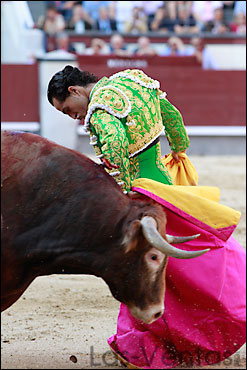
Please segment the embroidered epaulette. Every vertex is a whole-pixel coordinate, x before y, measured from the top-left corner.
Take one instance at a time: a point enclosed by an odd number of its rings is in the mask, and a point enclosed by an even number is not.
[[[167,93],[160,90],[158,90],[158,93],[159,99],[166,99],[167,95]]]
[[[112,80],[118,78],[118,77],[123,78],[127,78],[139,84],[144,87],[152,89],[158,89],[160,88],[160,84],[159,81],[153,79],[146,75],[143,71],[136,69],[131,69],[133,70],[128,69],[121,72],[119,72],[109,77],[109,80]]]
[[[124,92],[120,89],[114,86],[108,85],[100,88],[95,91],[92,97],[92,99],[88,107],[87,114],[85,118],[85,127],[88,131],[90,124],[90,119],[92,115],[96,109],[100,109],[104,110],[110,114],[120,119],[127,116],[131,110],[131,104],[128,98]]]

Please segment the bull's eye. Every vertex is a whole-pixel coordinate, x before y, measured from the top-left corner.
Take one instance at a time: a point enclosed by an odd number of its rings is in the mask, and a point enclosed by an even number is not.
[[[154,248],[150,248],[152,249],[148,251],[145,256],[145,259],[147,263],[150,268],[156,270],[162,263],[164,259],[164,254]]]

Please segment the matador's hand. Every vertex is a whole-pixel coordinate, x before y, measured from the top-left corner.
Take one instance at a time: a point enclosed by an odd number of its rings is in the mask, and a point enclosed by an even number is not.
[[[179,153],[185,153],[185,151],[179,152],[172,151],[171,153],[173,158],[177,164],[180,160],[179,155]]]
[[[101,161],[102,161],[104,166],[111,170],[112,169],[116,168],[115,169],[119,168],[119,166],[115,165],[110,163],[109,160],[105,159],[107,158],[102,158]]]

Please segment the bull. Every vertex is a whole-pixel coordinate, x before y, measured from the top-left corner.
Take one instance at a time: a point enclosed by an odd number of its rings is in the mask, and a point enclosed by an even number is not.
[[[199,236],[175,237],[166,235],[166,217],[161,206],[146,198],[134,198],[124,194],[121,189],[102,167],[80,153],[61,146],[35,134],[13,131],[2,131],[2,146],[1,186],[2,202],[1,220],[2,238],[2,289],[1,303],[3,311],[16,302],[34,279],[39,276],[54,274],[90,274],[102,278],[109,287],[113,297],[127,305],[133,315],[146,323],[150,323],[159,318],[164,311],[165,277],[168,256],[179,258],[190,258],[202,255],[208,250],[196,251],[186,251],[173,247],[171,243],[185,242]]]

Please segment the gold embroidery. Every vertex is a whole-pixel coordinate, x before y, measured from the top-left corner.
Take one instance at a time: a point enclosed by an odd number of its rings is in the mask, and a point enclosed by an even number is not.
[[[118,183],[124,180],[123,190],[129,190],[133,179],[138,177],[140,172],[138,158],[133,156],[140,152],[158,137],[162,133],[165,125],[166,134],[172,149],[178,151],[187,149],[189,145],[189,139],[185,130],[181,114],[167,99],[159,98],[162,93],[157,87],[158,83],[147,76],[142,71],[134,70],[128,70],[110,80],[106,78],[95,87],[89,107],[91,130],[96,133],[98,140],[98,148],[93,147],[112,163],[118,165],[120,169],[120,174],[115,176]],[[163,171],[167,172],[158,159],[156,165]],[[128,79],[128,75],[135,78]]]
[[[157,143],[156,146],[156,164],[158,168],[159,168],[161,172],[165,173],[170,184],[173,184],[173,181],[169,172],[169,171],[163,163],[162,164],[161,157],[161,150],[160,143]]]
[[[130,190],[131,185],[131,181],[129,169],[130,165],[129,161],[128,148],[128,140],[126,136],[125,128],[121,121],[115,117],[107,113],[102,110],[98,110],[91,116],[91,130],[96,133],[99,139],[101,153],[110,163],[114,164],[119,167],[113,170],[121,172],[117,175],[113,176],[117,183],[124,183],[120,185],[124,192]],[[111,170],[106,169],[107,173]]]
[[[167,99],[161,99],[161,104],[160,102],[162,118],[165,125],[165,130],[171,149],[177,152],[186,150],[190,144],[189,138],[185,129],[182,117],[178,109],[171,104]]]

